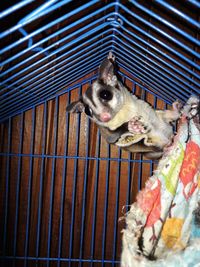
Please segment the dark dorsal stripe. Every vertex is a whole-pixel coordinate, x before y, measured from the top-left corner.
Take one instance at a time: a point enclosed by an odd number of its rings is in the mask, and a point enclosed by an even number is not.
[[[86,90],[85,95],[92,103],[96,108],[96,105],[93,98],[92,86],[91,86]]]

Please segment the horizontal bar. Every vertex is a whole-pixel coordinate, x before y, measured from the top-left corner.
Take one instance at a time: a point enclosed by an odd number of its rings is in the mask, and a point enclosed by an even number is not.
[[[58,81],[61,79],[57,79],[56,84],[54,81],[50,83],[52,84],[52,85],[48,87],[44,86],[44,90],[43,91],[41,87],[39,90],[35,91],[35,94],[31,95],[27,95],[21,100],[19,105],[17,107],[14,101],[11,106],[8,106],[8,108],[3,108],[1,112],[3,116],[10,110],[15,111],[16,107],[18,110],[21,106],[23,109],[22,103],[24,103],[27,105],[28,101],[29,103],[33,104],[34,102],[43,99],[45,95],[48,97],[52,91],[53,95],[56,92],[61,90],[61,86],[66,86],[69,81],[72,83],[71,79],[76,77],[77,79],[84,76],[82,75],[85,74],[85,75],[98,67],[98,66],[103,59],[105,57],[103,57],[99,59],[99,62],[96,61],[94,57],[93,60],[96,63],[94,63],[91,65],[90,66],[88,62],[85,63],[85,65],[78,67],[76,71],[77,71],[80,69],[82,70],[83,68],[83,73],[80,71],[75,77],[74,72],[74,70],[70,71],[70,73],[66,73],[64,76],[60,77],[62,79],[59,83]],[[66,77],[63,81],[63,77],[64,77],[66,76]],[[56,88],[55,86],[57,86],[57,90]],[[106,56],[108,53],[107,51]],[[68,75],[72,74],[71,75],[71,76]],[[78,74],[78,78],[77,76]]]
[[[199,0],[187,0],[187,1],[195,6],[200,8],[200,4]]]
[[[59,85],[58,82],[58,78],[56,82],[56,84],[53,80],[52,86],[41,88],[37,90],[34,88],[30,90],[33,91],[34,91],[33,97],[35,98],[42,94],[44,95],[45,92],[47,92],[47,97],[51,91],[52,92],[56,90],[55,86],[57,83],[59,86],[57,91],[61,90],[61,88],[59,87],[66,85],[70,80],[75,78],[74,74],[74,70],[69,71],[71,72],[65,74],[66,77],[67,75],[68,80],[65,79],[65,80],[61,85],[59,81]],[[79,66],[76,71],[80,70],[79,69],[83,69],[84,70],[79,72],[79,75],[81,75],[81,72],[83,72],[87,75],[86,70],[91,71],[95,68],[97,68],[97,67],[100,62],[95,62],[94,67],[90,66],[90,68],[86,67],[87,68],[81,68],[84,66]],[[27,99],[27,97],[29,101],[30,95],[31,94],[27,94],[23,99]],[[5,114],[6,110],[4,108],[1,112]],[[13,104],[15,108],[19,108],[19,106],[16,106],[14,102]],[[85,65],[88,66],[89,66],[89,62],[86,62]],[[98,52],[97,54],[97,59],[98,57]],[[42,100],[40,99],[42,98],[38,99],[36,100]],[[81,76],[77,77],[77,78],[81,78],[79,77]],[[20,102],[24,102],[24,100]],[[109,47],[106,48],[109,49]],[[109,52],[108,50],[107,54]],[[101,61],[103,59],[102,57]],[[71,75],[71,76],[68,75],[72,74]],[[62,79],[64,78],[62,77],[61,77]],[[49,89],[52,88],[52,90]],[[42,92],[40,93],[38,93],[38,92]],[[94,59],[95,61],[95,56]],[[36,95],[36,91],[37,93]]]
[[[87,56],[87,63],[89,63],[85,65],[89,65],[91,61],[90,59],[93,58],[93,62],[96,58],[94,55],[98,57],[102,55],[97,52],[91,56],[90,54],[99,48],[94,48],[96,49],[93,49],[81,56],[80,57],[79,52],[76,58],[76,54],[66,59],[70,61],[70,62],[65,64],[64,66],[58,69],[56,65],[54,66],[57,70],[53,72],[53,76],[52,78],[52,73],[49,74],[39,80],[39,83],[37,87],[37,85],[38,81],[34,82],[30,79],[31,85],[27,86],[24,88],[20,90],[21,86],[25,87],[25,84],[19,86],[15,88],[11,91],[11,90],[3,95],[0,99],[2,99],[1,103],[1,107],[0,109],[3,109],[9,104],[15,103],[18,98],[21,102],[23,92],[27,97],[33,96],[35,97],[39,91],[43,91],[43,92],[47,90],[46,86],[42,86],[48,83],[48,92],[51,87],[50,88],[51,82],[55,88],[55,80],[57,82],[64,77],[64,74],[69,75],[72,71],[76,70],[77,72],[80,67],[80,66],[84,66],[85,60],[84,56]],[[105,48],[101,50],[103,52],[108,50],[108,47],[105,47]],[[72,66],[68,68],[67,67],[72,64]],[[74,60],[71,59],[75,57],[76,59]],[[47,68],[46,72],[50,71]],[[74,63],[78,60],[80,60],[76,63]],[[5,96],[7,96],[6,100]],[[46,78],[51,77],[48,79]],[[16,93],[13,92],[17,91]],[[105,43],[104,46],[106,46]],[[53,80],[52,82],[50,81]],[[40,82],[43,81],[42,83]]]
[[[50,39],[60,35],[62,33],[69,29],[82,23],[88,19],[95,16],[100,13],[105,11],[108,7],[107,6],[105,7],[100,9],[89,14],[74,22],[73,22],[62,29],[57,31],[49,36],[41,40],[25,50],[25,52],[29,51],[34,48],[40,45]],[[13,43],[1,50],[0,51],[1,55],[2,54],[17,46],[22,43],[46,30],[50,28],[56,24],[61,22],[64,20],[68,19],[69,17],[74,15],[74,12],[71,12],[58,19],[60,20],[56,20],[42,27]],[[85,26],[87,27],[92,26],[90,25],[96,24],[104,19],[106,18],[102,17],[100,19],[96,20],[95,20],[90,24]],[[55,42],[54,46],[56,46],[62,42],[60,40],[56,42]],[[5,61],[1,63],[2,65],[8,63],[8,61]],[[112,13],[110,13],[106,15],[107,17],[112,16]],[[112,22],[107,21],[108,24],[111,24]],[[79,30],[83,30],[83,26],[79,29]],[[61,40],[65,40],[64,38]],[[44,51],[46,51],[45,48]],[[12,59],[14,58],[13,56]]]
[[[48,97],[47,99],[43,99],[37,100],[34,102],[32,100],[31,105],[25,105],[23,108],[24,111],[34,108],[35,104],[37,105],[37,106],[55,98],[55,95],[48,95]],[[10,115],[15,116],[22,112],[17,108],[17,112],[16,110],[10,110],[11,114],[7,113],[4,117],[0,117],[0,123],[1,123],[7,119]],[[62,95],[70,90],[77,88],[77,87],[79,83],[74,86],[72,86],[57,93],[58,96]],[[71,83],[75,82],[77,79],[76,75],[74,78],[74,80],[71,80]],[[85,78],[85,82],[83,82],[83,84],[88,82],[90,78],[86,79]],[[70,85],[66,83],[61,86],[64,86],[65,84],[65,87]],[[85,72],[81,73],[84,74],[84,73]],[[87,71],[86,74],[88,74]]]
[[[50,13],[51,11],[50,5],[51,6],[55,3],[59,1],[57,0],[49,0],[45,2],[45,3],[41,5],[29,14],[22,19],[20,21],[18,24],[21,23],[28,21],[35,18],[36,19],[40,16],[42,16],[43,12],[42,14],[43,9],[44,11]],[[57,9],[58,8],[62,6],[60,2],[60,5],[54,6],[53,7]],[[70,0],[66,1],[62,1],[63,4],[70,2]]]
[[[13,99],[13,97],[14,97],[14,101],[20,97],[21,97],[20,94],[20,92],[18,92],[13,95],[15,96],[12,96],[12,95],[9,97],[7,97],[6,102],[10,99],[9,98]],[[28,91],[29,96],[30,95],[32,95],[32,91],[34,96],[35,94],[35,93],[42,90],[41,88],[39,89],[38,87],[37,91],[35,88],[33,88]],[[26,92],[28,88],[30,88],[29,86],[24,89],[20,91],[26,93]],[[106,42],[102,47],[102,49],[104,45],[108,45],[108,42]],[[94,49],[89,52],[93,52],[96,50]],[[2,102],[2,106],[3,108],[3,103],[6,101],[1,101]],[[88,55],[88,51],[87,53],[84,54],[87,55]],[[14,88],[12,91],[13,94],[14,90]],[[34,84],[33,82],[31,85]],[[81,58],[81,56],[78,57]],[[45,92],[47,90],[46,88]],[[16,96],[19,95],[19,97]],[[86,48],[87,49],[89,46]],[[103,48],[102,51],[104,50]],[[78,52],[77,55],[79,54]],[[93,56],[95,55],[94,53]],[[47,77],[49,76],[48,74]],[[55,87],[55,82],[54,85]],[[2,98],[4,98],[3,96]]]
[[[167,87],[167,92],[168,90],[170,91],[172,90],[172,94],[174,90],[177,90],[184,95],[185,94],[186,96],[186,94],[182,89],[188,90],[188,86],[187,88],[177,82],[172,78],[166,74],[165,74],[156,67],[152,66],[153,65],[147,62],[147,60],[144,64],[144,61],[142,62],[139,61],[139,57],[133,54],[132,57],[129,54],[131,53],[127,50],[129,49],[124,48],[122,44],[121,46],[120,44],[119,49],[116,45],[116,50],[117,48],[121,53],[125,54],[126,57],[131,59],[132,60],[127,60],[127,65],[133,66],[134,67],[136,62],[138,68],[141,65],[140,69],[143,70],[144,68],[148,70],[150,74],[151,73],[154,74],[154,77],[158,77],[158,79],[162,81],[164,82],[163,87],[163,88],[168,84],[171,86],[169,87]],[[148,67],[146,66],[147,64],[148,66]],[[162,83],[160,81],[158,82]],[[124,51],[121,50],[123,49]],[[115,44],[117,45],[119,44]],[[125,53],[126,51],[126,55]],[[169,88],[173,88],[171,89]]]
[[[119,73],[123,76],[123,78],[127,79],[135,84],[133,84],[133,85],[132,91],[131,89],[130,87],[130,91],[134,92],[133,93],[134,95],[135,91],[135,86],[137,85],[143,90],[150,93],[154,96],[160,100],[161,100],[165,102],[169,105],[173,104],[167,100],[166,100],[161,96],[159,96],[150,90],[146,87],[144,86],[140,83],[136,81],[135,81],[126,75],[124,75],[124,73],[120,71]],[[124,69],[129,75],[134,77],[135,80],[136,78],[137,77],[126,68]],[[123,66],[120,65],[120,66],[123,70]]]
[[[8,91],[7,94],[9,93]]]
[[[57,53],[74,44],[82,39],[87,38],[92,34],[104,28],[104,27],[109,25],[111,23],[102,23],[98,26],[95,28],[88,30],[90,31],[85,32],[88,28],[96,24],[96,21],[89,24],[87,25],[66,36],[59,41],[52,44],[46,48],[39,52],[32,55],[25,59],[21,62],[15,65],[9,69],[4,72],[0,74],[0,78],[7,74],[13,71],[24,64],[29,62],[31,60],[38,57],[41,54],[51,49],[55,46],[60,45],[65,41],[69,40],[68,39],[72,39],[69,43],[68,43],[57,49],[48,55],[31,65],[27,67],[24,71],[26,71],[32,67],[33,66],[37,65],[45,60],[46,60],[51,57]],[[1,63],[2,66],[11,62],[15,59],[26,53],[26,52],[31,49],[24,49],[24,50],[12,57],[6,60]],[[100,18],[99,22],[103,20],[101,19]],[[83,32],[81,35],[79,33]],[[10,79],[13,78],[12,75]],[[78,37],[74,36],[78,35]],[[76,38],[74,39],[71,38]]]
[[[130,26],[138,31],[145,36],[154,41],[163,47],[177,56],[197,69],[200,70],[200,66],[186,57],[184,56],[179,52],[175,50],[169,46],[165,43],[156,38],[151,34],[143,30],[139,27],[129,21],[123,16],[120,14],[118,14],[122,21],[124,21]],[[200,56],[197,52],[190,49],[191,50],[190,52],[195,55],[195,56],[199,58]],[[131,12],[130,12],[126,7],[125,10],[126,11],[130,14],[135,14]],[[124,29],[125,27],[122,25],[121,27]],[[146,44],[149,45],[149,43]],[[142,39],[141,37],[140,39]],[[153,25],[152,26],[153,28]],[[155,29],[155,26],[154,27]]]
[[[6,16],[9,15],[14,12],[28,4],[32,2],[34,2],[34,0],[26,0],[22,1],[16,4],[5,10],[0,13],[0,19],[1,19]]]
[[[48,158],[65,159],[72,159],[77,160],[75,159],[84,160],[95,160],[102,161],[100,160],[109,161],[116,161],[125,162],[129,162],[129,160],[132,162],[151,162],[151,160],[143,159],[144,160],[131,159],[131,160],[128,158],[122,158],[106,157],[99,157],[75,156],[57,155],[49,155],[45,154],[43,155],[39,154],[35,154],[21,153],[23,154],[17,153],[7,153],[1,152],[0,155],[1,156],[19,157],[24,157],[41,158]],[[156,160],[155,160],[156,162],[158,161]]]
[[[24,109],[25,110],[30,109],[34,107],[34,103],[35,104],[39,105],[45,103],[43,102],[47,102],[44,100],[42,100],[38,102],[36,100],[35,102],[37,103],[32,102],[32,105],[25,106]],[[62,95],[69,91],[69,90],[73,90],[74,89],[78,86],[80,85],[78,84],[74,86],[73,86],[68,89],[64,89],[62,92],[58,92],[58,95]],[[135,82],[135,84],[136,84],[142,88],[143,89],[151,93],[152,94],[153,92],[149,90],[140,84],[141,83]],[[170,105],[171,104],[168,100],[168,99],[161,98],[163,97],[161,96],[158,98],[164,101]],[[14,116],[20,113],[20,110],[16,112],[13,112],[12,108],[11,111],[12,116]],[[48,97],[48,100],[50,100],[54,99],[54,96],[50,96],[52,97]],[[88,83],[89,79],[92,79],[90,78],[83,81],[86,83]],[[129,73],[131,72],[125,68],[125,70]],[[135,81],[131,80],[127,75],[127,78],[133,82]],[[126,77],[123,72],[122,74],[121,72],[121,75],[124,75]],[[133,75],[134,76],[132,72],[131,75]],[[94,78],[95,80],[95,75]],[[75,79],[76,81],[76,76]],[[4,120],[6,119],[5,117]]]
[[[34,79],[38,79],[39,76],[35,76],[34,74],[38,72],[47,67],[48,67],[47,71],[44,71],[39,74],[40,76],[52,69],[53,69],[58,66],[57,64],[52,66],[54,67],[49,68],[50,65],[63,58],[82,47],[84,48],[78,51],[80,52],[75,53],[71,56],[66,58],[64,62],[68,61],[66,60],[70,60],[74,57],[77,57],[80,53],[84,53],[84,51],[88,49],[89,43],[93,42],[92,43],[92,47],[93,46],[100,43],[100,42],[104,42],[108,37],[112,38],[110,37],[112,36],[106,36],[100,40],[95,41],[95,39],[97,39],[102,36],[102,32],[94,37],[86,41],[81,43],[79,46],[75,47],[73,46],[70,50],[49,62],[39,67],[38,67],[33,71],[31,71],[23,77],[21,79],[21,77],[17,80],[7,86],[6,85],[6,89],[12,88],[15,84],[19,84],[23,80],[28,78],[28,82],[33,80],[30,80],[30,76],[34,75]],[[13,78],[15,78],[20,75],[27,72],[27,70],[32,68],[43,62],[46,58],[43,59],[38,61],[34,63],[27,68],[22,70],[11,76],[4,81],[4,83],[10,82]],[[70,46],[70,44],[65,44],[67,45],[63,46],[59,49],[58,49],[57,53],[61,53],[62,50],[64,50]],[[22,83],[17,88],[16,86],[14,90],[20,88],[20,86],[22,86],[26,85],[26,83]],[[112,31],[111,29],[108,30],[103,33],[107,33],[110,35]],[[63,63],[63,61],[59,63],[58,62],[59,65]],[[8,94],[9,92],[5,93]]]
[[[192,82],[198,86],[199,86],[199,83],[195,81],[189,77],[185,75],[186,74],[179,71],[175,68],[170,65],[165,61],[155,55],[151,53],[148,53],[151,55],[156,59],[165,65],[173,70],[173,72],[169,70],[164,66],[160,65],[161,64],[157,62],[152,59],[149,58],[146,53],[141,52],[134,47],[136,46],[132,46],[127,43],[122,41],[118,36],[114,36],[116,37],[114,38],[118,40],[113,42],[116,46],[120,44],[118,43],[122,43],[126,48],[127,46],[127,52],[129,48],[129,54],[131,50],[132,50],[134,54],[133,55],[138,58],[141,59],[142,62],[149,62],[154,64],[160,68],[165,72],[171,75],[180,82],[184,84],[187,87],[185,88],[187,91],[188,87],[195,91],[196,90],[198,90],[198,87],[196,88],[190,84],[192,83],[190,82]],[[182,75],[183,78],[181,78],[174,73],[177,73],[181,75]],[[187,79],[190,83],[186,83],[188,82],[184,80]],[[138,54],[139,56],[135,55]],[[145,48],[144,51],[146,51]],[[184,77],[185,79],[183,79]],[[181,87],[182,89],[182,86]]]
[[[74,262],[87,262],[102,263],[100,262],[109,263],[113,263],[113,261],[112,260],[108,260],[104,259],[105,260],[93,259],[86,259],[66,258],[56,258],[50,257],[52,258],[42,257],[35,257],[27,256],[29,257],[18,256],[14,257],[10,256],[0,256],[0,259],[19,260],[25,260],[40,261],[55,261]],[[116,260],[115,263],[117,264],[121,262]]]
[[[183,43],[176,39],[171,35],[167,33],[158,27],[155,26],[155,25],[144,19],[135,13],[130,11],[129,9],[123,6],[123,9],[133,17],[135,18],[149,27],[160,34],[167,38],[171,41],[175,43],[175,44],[179,46],[183,49],[195,56],[195,57],[200,58],[200,54],[194,50],[187,46]],[[141,29],[140,28],[140,32],[141,32],[149,37],[153,40],[160,44],[166,48],[169,49],[169,46],[167,45],[163,42],[153,36],[153,35],[146,32]],[[174,49],[170,49],[171,51],[175,51]],[[178,54],[181,54],[177,52],[175,52]],[[197,43],[199,43],[198,40]]]
[[[128,69],[133,69],[135,73],[138,73],[138,77],[144,81],[146,82],[149,81],[151,85],[151,89],[153,85],[155,87],[159,87],[160,84],[161,86],[159,91],[161,91],[163,95],[168,96],[170,99],[170,94],[169,87],[164,86],[166,85],[161,81],[160,80],[158,76],[157,78],[150,74],[153,71],[144,66],[143,68],[136,65],[129,65],[126,63],[131,61],[126,57],[126,60],[124,61],[124,58],[121,57],[121,53],[118,54],[118,59],[122,59],[120,60],[119,61],[121,65],[121,62],[125,62],[123,63],[130,68]],[[174,93],[172,90],[171,96],[173,95],[174,97]],[[155,81],[157,83],[154,85]],[[163,89],[166,87],[166,89],[166,90]],[[117,50],[117,47],[116,48]],[[164,93],[165,92],[167,93]]]
[[[157,52],[162,56],[174,63],[179,67],[180,67],[190,74],[197,78],[198,79],[200,79],[200,76],[198,74],[191,70],[187,67],[179,62],[172,57],[171,57],[164,52],[158,49],[158,48],[144,40],[144,39],[130,32],[124,27],[122,27],[124,32],[125,32],[141,42],[146,46],[151,48]],[[122,36],[126,39],[133,43],[137,46],[143,50],[148,54],[154,55],[153,53],[149,52],[147,48],[145,48],[136,42],[132,41],[134,40],[130,38],[117,29],[113,30],[118,34]]]
[[[29,109],[32,107],[34,107],[34,104],[38,104],[38,105],[43,103],[45,101],[43,100],[41,101],[40,99],[39,104],[37,100],[34,102],[35,101],[31,102],[31,106],[29,105],[24,107],[24,110]],[[11,114],[14,115],[18,114],[20,112],[14,112],[11,108]],[[67,89],[59,93],[59,96],[61,93],[61,95],[67,92],[69,90]],[[52,99],[52,97],[49,97],[49,94],[48,96],[48,100]],[[144,87],[143,89],[148,91],[148,89]],[[138,85],[142,87],[141,84],[137,83]],[[63,85],[66,85],[66,83],[63,83]],[[167,98],[165,101],[169,102],[168,101]],[[73,78],[75,78],[74,81],[76,80],[76,77]],[[109,46],[108,49],[109,51]],[[7,116],[9,115],[8,113]],[[80,79],[80,76],[79,77]],[[162,97],[161,98],[162,100]]]
[[[155,82],[153,84],[150,78],[148,78],[148,79],[141,76],[140,71],[134,68],[132,68],[132,70],[127,68],[121,61],[120,63],[120,68],[121,66],[124,70],[129,72],[134,78],[139,79],[144,83],[150,88],[152,88],[152,84],[154,87],[154,92],[153,92],[149,90],[150,93],[160,98],[166,102],[170,103],[170,104],[174,102],[176,100],[173,96],[173,99],[170,95],[166,95],[166,94],[162,92],[162,87],[158,86]],[[122,61],[124,62],[123,59]]]
[[[197,45],[200,45],[200,41],[185,32],[177,27],[178,26],[174,25],[167,20],[160,16],[156,13],[152,11],[151,10],[146,8],[142,5],[137,2],[138,1],[133,0],[129,0],[130,2],[138,8],[146,13],[160,22],[168,27],[172,29],[176,32],[188,39],[190,41]],[[200,27],[200,24],[199,25]]]
[[[174,102],[175,99],[171,96],[170,95],[165,93],[166,92],[162,92],[162,87],[157,84],[155,80],[154,82],[152,79],[152,77],[145,77],[141,75],[141,70],[139,70],[134,67],[132,67],[128,69],[125,64],[127,63],[122,59],[121,58],[120,66],[125,70],[129,70],[129,71],[135,78],[140,79],[140,81],[144,83],[151,88],[152,88],[153,85],[154,90],[159,96],[163,97],[164,101],[168,100],[167,99],[173,102]],[[145,71],[142,71],[142,73],[149,74]]]
[[[199,23],[190,17],[188,16],[184,13],[177,9],[173,6],[169,4],[165,1],[161,0],[155,0],[155,2],[162,6],[171,11],[180,17],[185,20],[189,23],[197,27],[198,28],[200,28],[200,23]],[[198,3],[195,1],[196,2],[192,1],[196,4]]]
[[[0,38],[3,38],[17,30],[24,27],[26,25],[30,23],[36,19],[40,19],[39,18],[58,8],[57,4],[56,6],[55,4],[50,10],[46,10],[40,13],[37,17],[33,17],[31,18],[27,21],[20,23],[13,27],[1,33],[0,34]],[[89,7],[98,2],[98,0],[93,0],[86,4],[82,6],[81,5],[82,10]],[[67,14],[65,15],[68,16],[72,16],[77,13],[80,12],[80,8],[78,8]],[[56,24],[61,22],[62,21],[61,19],[63,18],[63,20],[65,19],[68,18],[64,16],[64,18],[63,17],[62,17],[54,21],[52,26]],[[59,3],[59,6],[61,6],[65,4],[66,3],[63,2]]]

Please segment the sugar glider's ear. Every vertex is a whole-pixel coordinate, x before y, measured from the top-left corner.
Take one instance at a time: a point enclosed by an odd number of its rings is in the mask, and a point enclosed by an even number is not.
[[[115,56],[111,53],[113,52],[109,52],[109,54],[107,58],[103,60],[101,64],[100,63],[99,72],[99,79],[104,83],[108,85],[114,86],[117,82],[116,72],[115,65]]]
[[[75,101],[69,104],[66,108],[66,112],[73,113],[79,113],[83,112],[85,108],[82,98],[81,98],[77,101]]]

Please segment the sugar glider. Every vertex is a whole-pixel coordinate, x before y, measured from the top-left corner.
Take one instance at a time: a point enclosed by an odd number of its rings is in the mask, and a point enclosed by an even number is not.
[[[149,158],[159,158],[163,152],[163,148],[171,143],[173,134],[173,130],[171,122],[177,120],[180,116],[180,102],[174,102],[172,106],[174,110],[167,110],[163,111],[159,110],[155,110],[146,102],[138,98],[130,92],[128,90],[117,77],[116,71],[115,56],[110,52],[107,58],[103,60],[99,68],[99,72],[98,77],[86,91],[80,99],[68,105],[66,110],[73,113],[80,112],[85,112],[99,127],[102,135],[108,143],[116,144],[118,146],[122,147],[126,150],[133,152],[139,152],[144,153]]]

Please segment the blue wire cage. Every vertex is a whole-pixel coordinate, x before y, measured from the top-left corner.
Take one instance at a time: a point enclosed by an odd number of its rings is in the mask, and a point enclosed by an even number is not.
[[[10,7],[9,0],[1,13],[1,46],[0,55],[1,59],[0,128],[0,233],[1,237],[0,248],[0,266],[118,266],[120,261],[121,245],[121,231],[125,226],[123,220],[119,220],[128,209],[129,204],[133,202],[137,193],[156,167],[156,163],[139,155],[130,154],[107,144],[101,137],[97,127],[84,115],[68,115],[65,111],[67,104],[77,99],[97,77],[97,71],[101,61],[112,51],[116,56],[120,74],[125,85],[139,97],[146,100],[155,108],[165,109],[177,99],[184,102],[191,94],[199,94],[200,76],[200,2],[195,0],[167,1],[163,0],[145,1],[141,0],[113,1],[23,0]]]

